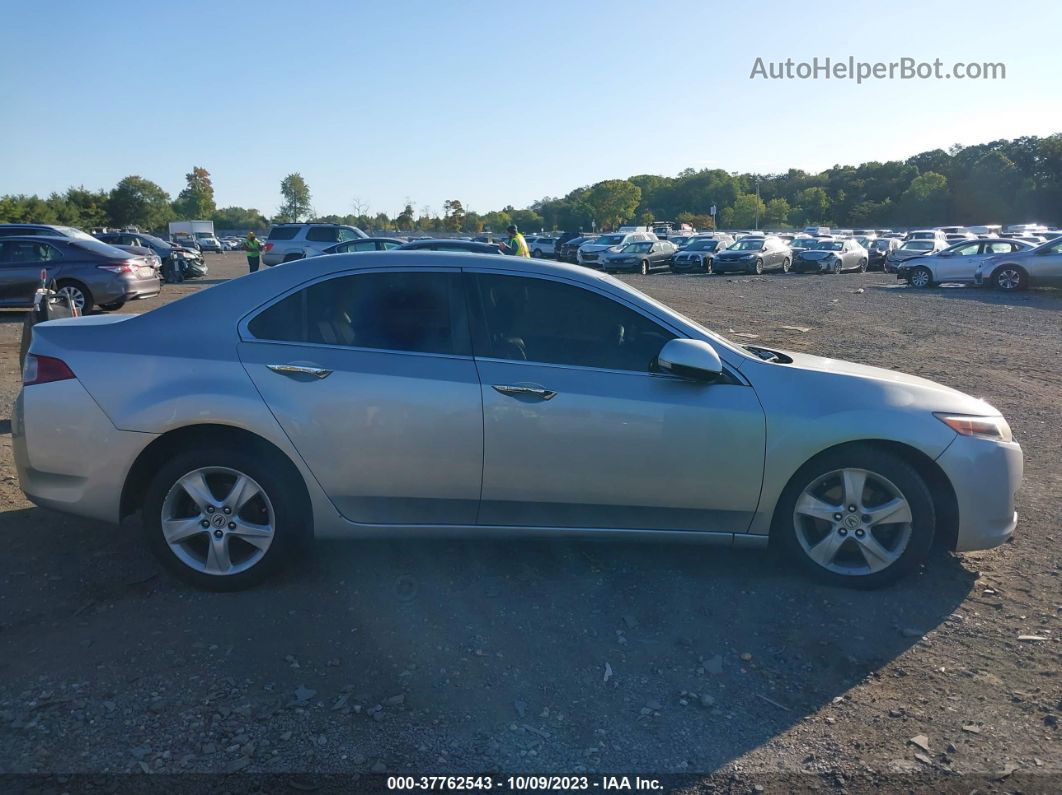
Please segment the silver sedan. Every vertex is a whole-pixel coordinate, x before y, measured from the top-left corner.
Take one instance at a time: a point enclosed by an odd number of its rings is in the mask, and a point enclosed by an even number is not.
[[[1004,542],[1015,528],[1014,494],[1021,481],[1022,453],[1002,415],[985,402],[927,380],[879,368],[733,343],[609,276],[583,268],[520,258],[426,252],[369,252],[308,259],[298,268],[274,268],[243,276],[142,315],[95,316],[37,325],[13,419],[13,443],[22,489],[38,505],[111,522],[139,513],[146,541],[170,569],[201,587],[230,590],[258,583],[313,537],[436,536],[443,533],[638,535],[747,547],[777,546],[808,571],[835,583],[873,588],[916,568],[935,541],[959,551],[989,548]]]

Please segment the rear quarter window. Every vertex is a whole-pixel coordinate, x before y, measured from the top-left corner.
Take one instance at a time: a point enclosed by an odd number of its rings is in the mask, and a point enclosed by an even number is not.
[[[280,226],[271,228],[267,240],[289,240],[294,239],[300,227],[296,226]]]

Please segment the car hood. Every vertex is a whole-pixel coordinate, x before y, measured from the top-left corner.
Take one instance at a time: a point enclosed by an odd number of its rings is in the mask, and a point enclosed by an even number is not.
[[[1000,415],[999,411],[986,402],[955,389],[922,377],[888,369],[804,353],[780,351],[793,361],[789,364],[771,366],[793,368],[844,377],[879,382],[890,394],[891,402],[922,406],[933,411],[946,411],[983,416]]]
[[[765,253],[761,250],[750,250],[746,251],[724,251],[718,254],[718,258],[725,259],[737,259],[749,256],[758,255]]]

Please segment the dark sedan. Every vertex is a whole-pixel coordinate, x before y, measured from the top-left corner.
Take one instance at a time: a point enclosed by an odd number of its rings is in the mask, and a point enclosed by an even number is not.
[[[418,250],[448,252],[458,252],[484,254],[500,254],[500,249],[497,244],[489,243],[479,243],[474,241],[450,239],[424,239],[408,242],[393,250]]]
[[[712,273],[714,259],[718,252],[725,248],[723,241],[709,238],[696,239],[679,250],[674,256],[671,262],[671,272],[686,272],[695,271],[707,273]]]
[[[792,263],[792,253],[790,247],[782,240],[774,236],[750,236],[738,240],[730,246],[716,255],[713,262],[713,272],[720,273],[735,271],[753,274],[760,274],[767,270],[777,269],[787,273]]]
[[[674,244],[667,241],[635,241],[624,246],[617,252],[605,254],[603,262],[603,270],[608,273],[619,271],[637,271],[646,276],[654,269],[668,266],[677,248]]]
[[[324,249],[320,254],[336,254],[369,251],[384,251],[399,248],[407,243],[403,239],[379,237],[375,238],[359,238],[341,242]]]
[[[901,245],[901,241],[896,238],[878,238],[869,241],[866,246],[868,253],[868,269],[880,268],[881,270],[885,270],[886,259],[889,253],[897,248]]]
[[[558,261],[568,262],[573,264],[577,264],[577,252],[579,248],[583,243],[590,242],[597,239],[598,235],[580,235],[572,238],[558,245],[557,256]]]
[[[31,306],[35,292],[41,282],[42,271],[46,272],[47,279],[55,279],[57,292],[67,297],[85,314],[96,304],[106,310],[119,309],[126,301],[158,295],[162,286],[158,270],[145,259],[91,238],[90,239],[35,236],[7,236],[0,239],[0,306],[11,307]]]

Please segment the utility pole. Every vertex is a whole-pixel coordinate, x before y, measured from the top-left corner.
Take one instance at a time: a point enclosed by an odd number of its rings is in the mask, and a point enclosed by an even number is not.
[[[754,229],[758,230],[759,205],[760,203],[760,178],[757,174],[756,181],[756,198],[757,200],[755,208],[755,224]]]

